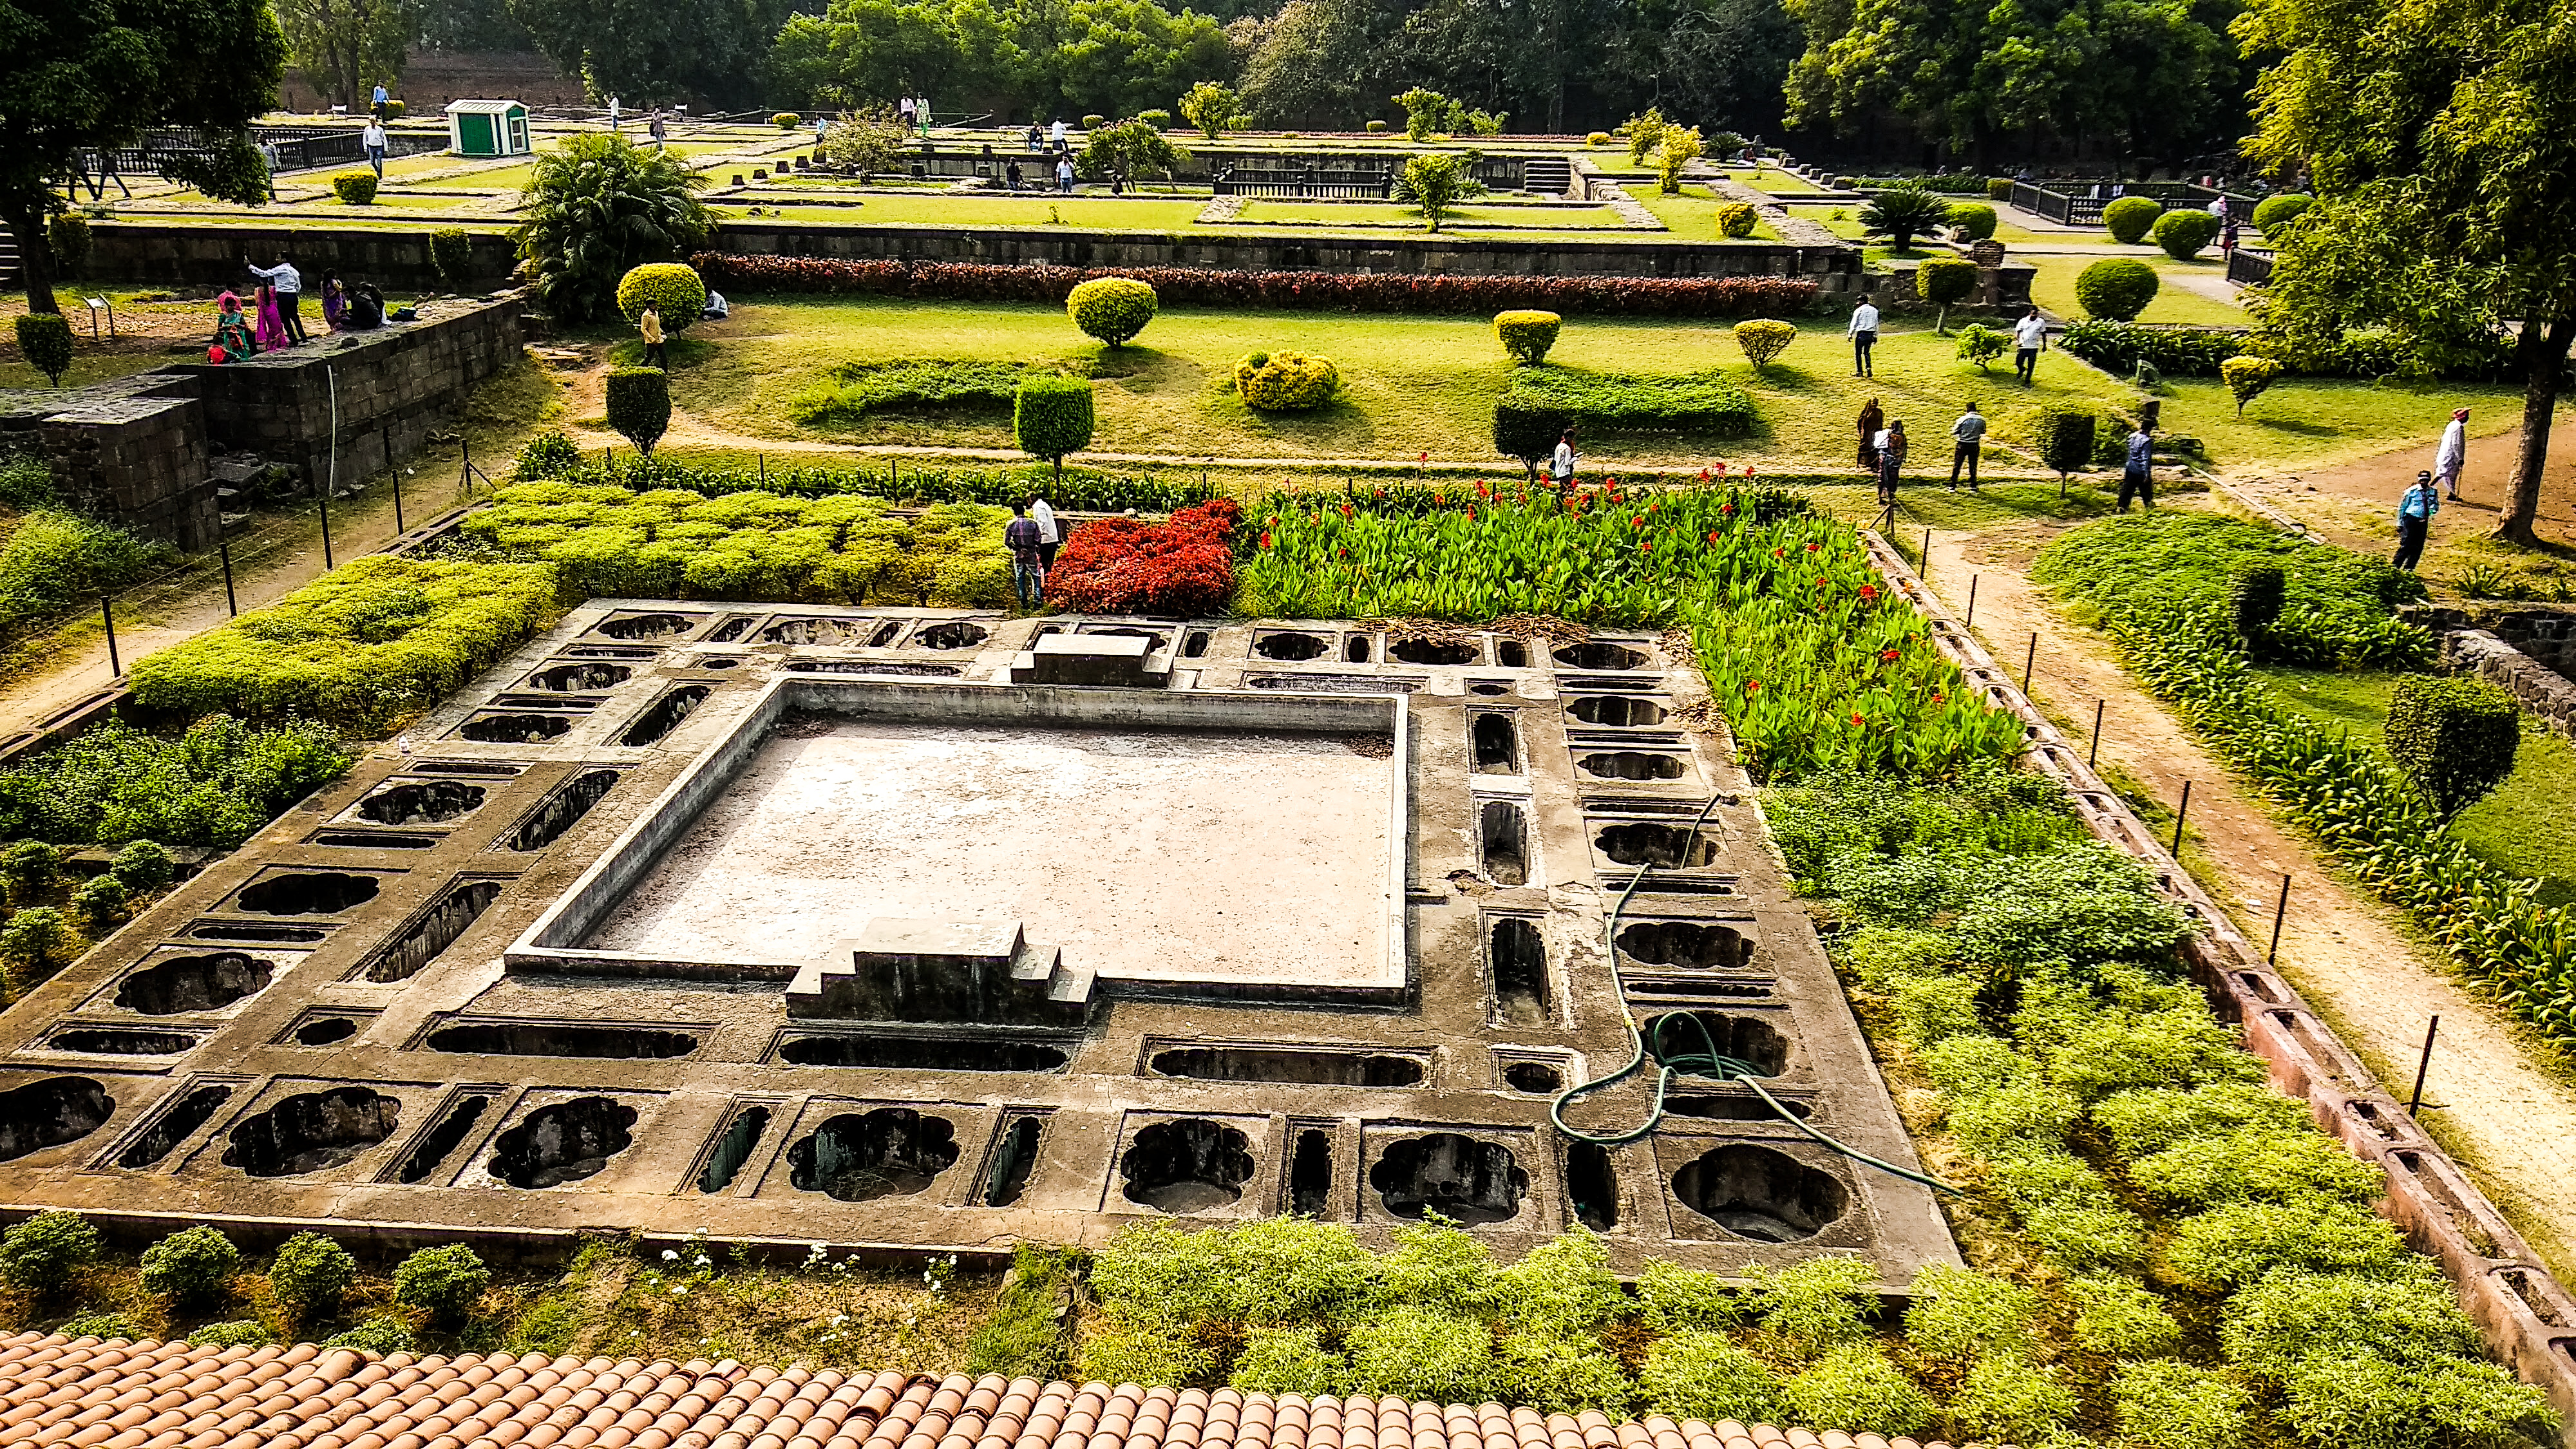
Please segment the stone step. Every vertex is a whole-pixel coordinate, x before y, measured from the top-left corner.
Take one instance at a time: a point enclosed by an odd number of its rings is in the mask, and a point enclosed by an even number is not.
[[[1155,653],[1153,640],[1139,635],[1107,634],[1086,635],[1054,634],[1038,639],[1031,649],[1016,654],[1010,669],[1010,682],[1017,684],[1161,689],[1168,686],[1171,674],[1171,652]]]
[[[787,1012],[791,1018],[856,1019],[1032,1025],[1079,1025],[1090,1003],[1091,972],[1066,970],[1058,947],[1029,942],[1019,922],[964,922],[907,918],[874,918],[856,936],[839,940],[830,956],[802,967],[785,992]]]

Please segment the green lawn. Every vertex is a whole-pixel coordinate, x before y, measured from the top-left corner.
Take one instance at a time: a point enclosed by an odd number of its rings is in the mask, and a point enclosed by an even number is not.
[[[1803,177],[1767,164],[1753,170],[1739,169],[1729,170],[1730,178],[1759,190],[1775,194],[1820,193],[1825,189]]]
[[[2225,385],[2216,378],[2166,379],[2163,390],[2167,430],[2202,437],[2213,458],[2224,464],[2322,465],[2367,456],[2414,440],[2422,442],[2429,465],[2431,447],[2454,406],[2470,405],[2481,418],[2519,407],[2520,390],[2508,384],[2400,380],[2382,383],[2361,379],[2298,379],[2283,383],[2252,402],[2240,420]]]
[[[1422,228],[1421,218],[1392,203],[1252,199],[1238,213],[1238,223],[1248,225],[1270,223]],[[1606,205],[1589,207],[1557,207],[1491,202],[1459,207],[1452,221],[1488,227],[1508,227],[1525,230],[1576,230],[1620,227],[1622,223],[1616,211]]]
[[[2451,830],[2472,853],[2496,868],[2541,881],[2541,901],[2554,905],[2576,901],[2576,766],[2576,745],[2526,719],[2513,774],[2492,794],[2460,813]],[[2329,727],[2348,728],[2354,740],[2383,749],[2386,712],[2399,675],[2383,672],[2340,673],[2266,666],[2257,670],[2287,705]]]
[[[1175,231],[1187,228],[1205,204],[1197,200],[1071,196],[1034,193],[1022,196],[933,193],[917,196],[871,196],[853,199],[860,203],[782,208],[787,219],[825,223],[1027,227],[1058,225],[1089,229]],[[728,216],[740,215],[740,208],[721,206],[716,209]]]
[[[1864,241],[1867,231],[1856,219],[1857,207],[1846,203],[1824,204],[1792,204],[1784,207],[1791,216],[1816,222],[1825,226],[1837,236],[1850,241]]]
[[[1705,186],[1685,185],[1678,194],[1665,195],[1655,186],[1650,185],[1633,193],[1638,201],[1665,223],[1675,237],[1694,241],[1721,240],[1717,232],[1716,213],[1726,203]],[[1758,222],[1748,240],[1776,242],[1780,240],[1776,231],[1765,223]]]

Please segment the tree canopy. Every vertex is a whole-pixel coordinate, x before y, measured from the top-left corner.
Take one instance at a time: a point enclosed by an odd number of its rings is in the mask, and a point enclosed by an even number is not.
[[[2380,327],[2393,332],[2420,369],[2453,364],[2513,330],[2513,369],[2526,385],[2522,437],[2499,535],[2530,544],[2549,429],[2576,327],[2576,14],[2561,0],[2253,0],[2236,29],[2249,53],[2277,55],[2254,85],[2256,128],[2248,153],[2279,172],[2306,167],[2319,197],[2281,246],[2265,310],[2265,324],[2304,346],[2337,345],[2348,328]]]
[[[371,92],[373,83],[398,81],[414,26],[414,15],[398,0],[272,0],[294,64],[330,98],[355,110]]]
[[[835,0],[822,16],[794,16],[778,32],[771,58],[784,95],[811,104],[848,105],[904,94],[928,94],[942,111],[994,112],[1015,120],[1091,115],[1131,116],[1147,108],[1169,109],[1200,80],[1233,76],[1237,65],[1223,29],[1213,18],[1185,9],[1176,13],[1148,0],[868,0]]]
[[[536,298],[554,317],[573,322],[598,320],[614,313],[618,283],[637,265],[683,259],[712,231],[713,215],[696,194],[709,179],[670,150],[634,146],[621,135],[586,131],[538,154],[522,196],[521,223],[515,234]]]
[[[0,171],[0,214],[17,236],[30,311],[55,312],[52,259],[44,241],[46,217],[56,204],[49,187],[69,176],[81,149],[128,147],[152,127],[194,127],[211,143],[205,151],[174,155],[170,172],[211,195],[247,204],[264,200],[266,171],[247,134],[248,122],[272,106],[285,61],[285,41],[267,0],[8,0],[0,5]]]
[[[509,0],[512,14],[565,74],[581,76],[596,97],[620,97],[629,107],[669,103],[699,95],[726,107],[757,104],[763,89],[761,71],[770,41],[796,6],[796,0]]]

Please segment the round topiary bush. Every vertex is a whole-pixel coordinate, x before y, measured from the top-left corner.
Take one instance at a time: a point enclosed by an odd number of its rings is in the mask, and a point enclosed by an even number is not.
[[[2205,210],[2185,209],[2167,212],[2158,217],[2151,230],[2153,238],[2166,253],[2178,260],[2190,260],[2208,245],[2220,231],[2219,219]]]
[[[2006,202],[2011,200],[2015,183],[2011,178],[1988,178],[1986,182],[1986,193],[1991,201]]]
[[[2144,262],[2133,258],[2109,258],[2090,264],[2076,279],[2076,299],[2091,318],[2124,322],[2134,320],[2156,296],[2161,283],[2154,269]]]
[[[1732,336],[1748,361],[1757,370],[1767,365],[1783,353],[1796,338],[1798,330],[1793,323],[1772,319],[1750,319],[1733,325]]]
[[[179,1304],[217,1303],[228,1296],[230,1280],[240,1267],[240,1252],[221,1231],[209,1224],[176,1232],[145,1249],[140,1259],[140,1282],[145,1291],[167,1297]]]
[[[1720,207],[1716,214],[1716,224],[1719,234],[1733,239],[1752,236],[1758,222],[1758,214],[1755,207],[1748,203],[1735,202]]]
[[[2163,209],[2160,203],[2148,197],[2123,197],[2111,201],[2103,210],[2103,224],[2114,240],[2124,244],[2136,244],[2144,239]]]
[[[20,992],[70,963],[76,953],[77,941],[62,913],[49,905],[19,909],[0,928],[0,964],[6,965],[8,982],[13,992]]]
[[[133,895],[142,895],[169,885],[175,877],[177,867],[166,849],[152,840],[138,839],[127,844],[111,861],[109,870]]]
[[[1949,213],[1949,224],[1965,238],[1972,241],[1992,239],[1998,225],[1998,215],[1993,206],[1974,203],[1957,203],[1952,206]]]
[[[103,873],[82,883],[72,894],[69,904],[70,913],[84,933],[95,939],[102,939],[127,918],[130,899],[124,886],[113,874]]]
[[[1609,145],[1612,139],[1609,133],[1598,131],[1593,131],[1586,136],[1586,146],[1596,148]]]
[[[55,386],[60,386],[62,377],[72,364],[74,352],[73,337],[68,323],[58,313],[28,313],[15,318],[15,330],[22,354],[29,364],[47,375]]]
[[[1099,114],[1087,114],[1081,118],[1082,127],[1086,130],[1097,129],[1105,123],[1107,118]]]
[[[616,304],[630,326],[639,324],[643,310],[648,304],[657,309],[665,335],[676,335],[703,315],[707,302],[707,288],[694,269],[682,263],[651,263],[633,267],[621,279],[616,290]]]
[[[354,1257],[332,1239],[308,1231],[291,1236],[278,1249],[268,1275],[272,1294],[299,1317],[326,1316],[335,1309],[357,1273]]]
[[[1382,119],[1372,119],[1365,122],[1364,129],[1367,134],[1385,134],[1389,129],[1389,123]]]
[[[330,180],[335,197],[343,204],[364,205],[373,203],[379,187],[379,178],[370,170],[354,170],[335,174]]]
[[[2223,359],[2220,368],[2221,377],[2234,397],[2240,419],[2246,405],[2275,383],[2283,371],[2282,365],[2272,358],[2250,355],[2239,355]]]
[[[448,227],[435,230],[431,236],[431,254],[434,267],[444,285],[452,292],[464,292],[471,273],[472,245],[470,235],[462,228]]]
[[[1921,299],[1941,309],[1937,327],[1946,333],[1946,308],[1965,299],[1978,283],[1978,269],[1973,262],[1954,256],[1932,256],[1924,259],[1916,269],[1916,290]]]
[[[606,417],[610,425],[649,457],[653,445],[667,430],[671,414],[667,374],[656,368],[616,368],[609,373],[606,385]]]
[[[77,277],[88,262],[94,247],[94,241],[88,218],[78,213],[64,212],[51,217],[46,226],[47,243],[57,262],[68,275]]]
[[[2249,219],[2255,228],[2268,236],[2294,222],[2314,205],[2314,197],[2300,193],[2281,193],[2269,197],[2256,205]]]
[[[2091,461],[2095,443],[2096,415],[2090,407],[2078,404],[2056,403],[2043,407],[2034,422],[2034,438],[2044,464],[2060,474],[2062,484],[2067,474],[2084,469]]]
[[[382,111],[383,117],[388,120],[399,119],[404,116],[407,110],[407,104],[401,100],[389,99],[383,104]]]
[[[1058,374],[1037,374],[1024,379],[1015,392],[1013,425],[1016,445],[1033,456],[1050,459],[1055,465],[1060,483],[1063,456],[1089,446],[1096,424],[1091,382]]]
[[[1174,123],[1174,118],[1171,112],[1160,109],[1148,109],[1138,112],[1135,118],[1160,131],[1169,131]]]
[[[1153,288],[1145,281],[1123,277],[1106,277],[1089,280],[1073,288],[1067,299],[1067,313],[1080,330],[1113,348],[1121,346],[1141,332],[1156,315],[1159,300]]]
[[[1534,366],[1542,362],[1558,337],[1561,327],[1561,316],[1553,312],[1533,310],[1513,310],[1497,313],[1493,324],[1498,340],[1519,365]]]
[[[490,1272],[470,1247],[461,1243],[417,1250],[397,1265],[394,1274],[394,1298],[397,1303],[426,1310],[436,1322],[454,1322],[471,1309],[490,1282]]]
[[[60,881],[64,856],[59,848],[43,841],[21,840],[0,851],[0,881],[4,881],[11,900],[22,905],[46,897]]]
[[[801,124],[801,118],[797,113],[790,111],[782,111],[772,114],[772,123],[782,130],[793,130]]]
[[[9,1228],[0,1239],[0,1281],[45,1298],[67,1288],[79,1271],[100,1257],[101,1241],[99,1231],[78,1213],[47,1210]]]
[[[1247,407],[1263,411],[1308,411],[1329,403],[1339,386],[1338,370],[1330,358],[1286,350],[1249,353],[1236,364],[1235,379],[1238,392]]]

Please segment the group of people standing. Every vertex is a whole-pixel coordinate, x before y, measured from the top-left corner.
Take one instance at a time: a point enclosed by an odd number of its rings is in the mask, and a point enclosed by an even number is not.
[[[1022,609],[1033,610],[1043,601],[1045,576],[1053,565],[1062,542],[1062,529],[1051,506],[1041,494],[1033,494],[1012,505],[1013,519],[1004,529],[1004,543],[1011,553],[1014,583]]]
[[[1058,155],[1054,167],[1056,191],[1069,195],[1075,191],[1075,169],[1070,155]],[[1011,158],[1005,163],[1003,179],[1007,190],[1012,193],[1021,192],[1028,184],[1018,158]]]
[[[208,361],[219,364],[240,362],[258,354],[292,347],[310,340],[300,311],[305,278],[282,251],[273,266],[262,267],[244,258],[246,268],[256,280],[249,300],[228,289],[217,298],[218,316],[214,342],[209,346]],[[323,319],[328,330],[378,326],[383,319],[381,299],[371,285],[344,286],[336,271],[324,271],[321,290]]]
[[[2459,501],[2458,482],[2465,466],[2466,428],[2470,410],[2464,407],[2455,409],[2438,443],[2434,469],[2422,471],[2401,497],[2396,516],[2398,544],[2392,565],[2401,570],[2415,570],[2428,538],[2430,523],[2444,500]]]
[[[926,135],[933,123],[931,103],[928,97],[907,95],[897,99],[896,108],[898,119],[907,131]]]
[[[1878,503],[1892,507],[1910,449],[1905,421],[1888,417],[1879,398],[1870,398],[1856,418],[1859,468],[1875,476]],[[1954,443],[1948,485],[1955,492],[1963,478],[1971,492],[1978,488],[1978,469],[1989,422],[1972,399],[1949,431]],[[2134,500],[2153,510],[2152,428],[2142,419],[2124,442],[2123,475],[2118,494],[2119,508],[2125,513]]]

